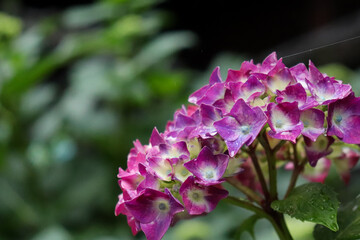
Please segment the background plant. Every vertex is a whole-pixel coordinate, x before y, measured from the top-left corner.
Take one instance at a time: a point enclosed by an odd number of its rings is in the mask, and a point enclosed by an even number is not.
[[[208,75],[215,66],[222,66],[222,76],[226,75],[227,68],[237,69],[245,57],[222,52],[215,60],[208,55],[209,48],[206,44],[198,45],[195,51],[203,52],[203,58],[210,62],[208,69],[202,69],[201,74],[188,67],[182,65],[177,54],[182,48],[194,45],[194,35],[187,32],[163,34],[165,28],[172,22],[171,14],[154,8],[160,2],[154,1],[101,1],[61,11],[49,11],[45,16],[35,11],[32,16],[23,16],[21,11],[14,13],[8,10],[17,5],[21,7],[22,1],[9,0],[0,2],[3,11],[0,17],[0,159],[0,239],[128,239],[133,239],[124,217],[114,218],[113,209],[118,190],[114,183],[117,166],[126,166],[125,160],[133,139],[137,138],[146,143],[154,125],[163,127],[174,111],[184,103],[191,92],[208,82]],[[220,204],[214,213],[204,217],[181,222],[167,234],[166,239],[231,239],[241,221],[252,213]],[[336,175],[331,172],[327,180],[339,193],[339,200],[345,203],[358,193],[358,174],[354,174],[346,191]],[[358,72],[338,64],[328,66],[322,71],[345,81],[353,81],[352,85],[356,91]],[[298,227],[301,222],[287,220],[291,230],[297,238],[309,239],[313,226],[304,224],[299,232]],[[260,239],[271,236],[276,239],[275,233],[265,220],[258,220],[255,226],[256,236]],[[290,177],[288,171],[281,171],[278,177],[280,184]],[[220,45],[212,50],[222,51],[227,44]],[[321,56],[329,62],[327,54]],[[241,238],[250,237],[245,232]],[[280,194],[285,186],[279,186]],[[252,53],[245,58],[253,58]],[[224,38],[229,34],[220,34]],[[218,218],[224,219],[219,224]],[[300,177],[300,183],[305,181]]]

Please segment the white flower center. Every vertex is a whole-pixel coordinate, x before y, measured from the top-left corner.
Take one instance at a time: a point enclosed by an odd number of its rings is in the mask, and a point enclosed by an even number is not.
[[[250,132],[250,127],[246,125],[242,126],[241,127],[241,132],[245,135],[249,134]]]
[[[207,170],[205,173],[205,177],[208,179],[212,179],[214,176],[214,172],[211,170]]]
[[[335,121],[338,125],[342,120],[343,119],[341,115],[337,115],[336,117],[335,115]]]
[[[277,128],[281,128],[283,126],[283,122],[279,119],[277,121],[276,119],[275,126]]]

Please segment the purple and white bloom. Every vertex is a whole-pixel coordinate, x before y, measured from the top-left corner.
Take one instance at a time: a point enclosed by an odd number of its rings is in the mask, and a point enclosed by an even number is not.
[[[220,183],[224,181],[222,178],[226,170],[229,160],[229,156],[224,154],[220,154],[214,155],[208,147],[204,147],[200,152],[197,158],[186,163],[184,165],[196,178],[197,182],[207,186],[211,185],[215,185]]]
[[[136,220],[140,222],[141,229],[145,234],[148,240],[160,240],[163,236],[169,227],[171,223],[173,216],[177,213],[184,211],[183,205],[171,194],[169,190],[165,189],[165,193],[156,190],[150,189],[146,189],[137,197],[129,201],[125,202],[126,207]]]
[[[282,59],[279,59],[278,61],[277,56],[275,51],[265,58],[260,67],[260,73],[267,74],[271,74],[271,70],[272,71],[275,69],[277,69],[276,72],[278,69],[282,69],[286,66],[282,63]]]
[[[285,67],[283,68],[278,69],[278,66],[277,66],[267,75],[269,75],[266,81],[266,84],[270,90],[274,93],[278,92],[276,91],[281,91],[285,89],[288,85],[295,83],[295,79],[293,77],[289,69]]]
[[[243,99],[239,99],[231,110],[229,116],[225,117],[221,120],[214,123],[214,126],[219,134],[224,139],[226,144],[228,148],[230,157],[235,156],[240,149],[244,144],[250,145],[255,139],[265,124],[267,120],[266,116],[260,108],[258,107],[251,108]]]
[[[296,82],[300,83],[303,87],[306,91],[307,89],[306,79],[310,79],[309,71],[308,70],[305,65],[306,64],[300,63],[290,68],[290,71],[293,77],[295,78]]]
[[[278,103],[287,102],[297,102],[298,104],[298,108],[301,110],[305,110],[316,106],[320,104],[314,99],[316,98],[307,96],[306,90],[304,89],[300,83],[295,84],[287,86],[284,91],[277,91],[277,95],[276,100]]]
[[[260,82],[258,78],[253,75],[251,75],[246,82],[240,85],[238,84],[234,84],[230,85],[230,89],[232,92],[234,99],[237,100],[241,98],[245,100],[246,102],[251,101],[263,94],[264,94],[266,89],[264,85]]]
[[[156,127],[155,127],[152,132],[149,142],[150,142],[151,146],[157,146],[161,144],[165,144],[164,138],[161,136]]]
[[[213,125],[214,122],[219,120],[223,117],[222,116],[221,110],[214,107],[210,105],[202,104],[201,103],[200,107],[201,125],[194,129],[190,135],[190,138],[197,137],[199,136],[203,138],[209,138],[217,134],[217,132],[214,126]]]
[[[218,66],[212,73],[208,84],[192,94],[188,99],[192,104],[187,107],[183,106],[174,113],[173,119],[168,122],[163,133],[154,128],[148,145],[142,145],[137,139],[127,158],[127,170],[119,168],[118,183],[122,191],[115,206],[115,215],[125,215],[133,234],[143,230],[148,240],[160,240],[171,225],[182,219],[209,213],[215,208],[221,199],[227,197],[228,193],[221,184],[226,181],[231,184],[241,184],[253,190],[267,199],[263,186],[251,154],[258,156],[265,182],[269,180],[269,170],[266,159],[269,155],[266,151],[270,151],[277,160],[277,166],[285,164],[287,169],[294,168],[293,156],[297,151],[290,149],[302,133],[305,149],[297,148],[299,158],[307,157],[310,164],[301,169],[304,177],[311,181],[323,182],[328,174],[331,162],[335,163],[335,168],[345,182],[349,181],[350,169],[359,161],[360,155],[355,149],[339,144],[333,144],[334,151],[330,148],[335,140],[332,136],[336,136],[345,143],[360,145],[360,98],[355,97],[350,86],[321,73],[310,61],[308,70],[303,63],[288,69],[274,51],[260,64],[254,64],[252,60],[248,62],[243,62],[239,70],[229,70],[226,81],[222,81]],[[260,132],[266,134],[270,150],[265,146],[261,147],[256,140]],[[324,127],[324,119],[327,114],[327,123]],[[248,148],[242,146],[253,144]]]
[[[192,173],[183,165],[187,162],[186,161],[179,159],[178,159],[173,162],[174,176],[175,179],[181,182],[183,182],[190,176],[192,176]]]
[[[234,83],[238,82],[242,83],[246,82],[246,81],[251,73],[258,70],[258,66],[254,65],[252,60],[250,61],[244,61],[241,66],[240,70],[236,70],[230,69],[229,68],[227,78],[225,82],[227,87],[229,83]]]
[[[214,210],[220,200],[226,198],[228,195],[228,191],[218,188],[214,186],[204,186],[197,184],[194,177],[190,176],[181,186],[179,192],[182,197],[186,210],[192,215],[199,215],[204,213],[208,213]]]
[[[360,144],[360,128],[357,126],[360,126],[360,97],[354,97],[354,93],[344,99],[339,100],[329,105],[327,123],[328,121],[328,129],[327,134],[330,136],[336,136],[344,142],[351,144]]]
[[[335,166],[336,171],[338,172],[345,184],[348,184],[350,180],[350,170],[356,165],[359,160],[360,156],[360,153],[356,150],[349,147],[341,147],[341,152],[337,157],[333,158],[333,162]]]
[[[148,163],[150,168],[149,171],[150,171],[160,179],[164,181],[171,181],[173,174],[173,169],[171,160],[169,159],[156,156],[154,156],[148,158]]]
[[[317,137],[322,134],[323,134],[325,130],[324,127],[324,122],[325,116],[324,112],[318,109],[311,108],[301,112],[300,117],[301,122],[302,122],[304,127],[301,133],[313,141],[316,141]]]
[[[200,142],[202,147],[206,147],[205,146],[212,150],[213,154],[215,154],[224,153],[226,149],[226,145],[223,140],[219,135],[215,135],[215,136],[211,138],[199,139]]]
[[[285,102],[277,104],[273,103],[270,103],[267,108],[268,122],[271,129],[268,133],[270,137],[285,140],[289,140],[295,143],[297,138],[300,134],[303,129],[303,124],[300,120],[300,112],[298,108],[298,102],[287,103],[289,102]]]
[[[322,73],[315,67],[311,61],[310,61],[309,65],[309,69],[311,80],[312,81],[306,80],[306,82],[311,93],[315,98],[319,104],[323,105],[328,104],[334,102],[339,99],[342,99],[349,95],[352,91],[351,85],[347,84],[343,84],[340,82],[329,77],[324,77]]]
[[[215,102],[217,100],[223,98],[223,97],[225,93],[225,88],[224,84],[221,79],[220,71],[220,67],[216,67],[211,75],[209,82],[209,85],[207,85],[198,90],[191,95],[190,96],[188,100],[191,103],[193,103],[198,105],[203,104],[211,104]]]
[[[305,166],[304,170],[301,174],[304,178],[312,182],[319,182],[324,183],[325,180],[329,173],[331,165],[331,161],[327,158],[326,157],[322,157],[317,161],[317,165],[315,168],[308,165]]]
[[[312,167],[309,165],[305,165],[303,172],[301,174],[304,178],[312,182],[319,182],[324,183],[325,180],[329,173],[331,165],[331,161],[327,158],[323,157],[318,160],[318,163],[316,167],[317,168]],[[286,164],[285,169],[288,170],[293,170],[294,166],[293,162],[290,162]]]
[[[312,167],[315,167],[319,159],[328,155],[333,151],[330,147],[334,141],[334,138],[328,136],[320,135],[319,135],[315,142],[306,137],[304,137],[306,154],[308,158],[309,162]]]

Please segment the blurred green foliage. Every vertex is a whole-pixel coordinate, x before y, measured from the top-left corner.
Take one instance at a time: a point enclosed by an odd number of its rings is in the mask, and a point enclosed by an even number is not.
[[[132,146],[132,141],[137,139],[146,144],[154,125],[163,130],[167,120],[171,119],[174,110],[186,103],[187,95],[206,83],[213,67],[220,64],[223,78],[228,68],[238,69],[243,58],[232,54],[224,54],[215,59],[207,71],[200,75],[189,69],[180,68],[175,54],[195,44],[197,38],[193,33],[184,31],[168,32],[162,31],[171,20],[171,14],[154,8],[160,0],[103,0],[90,5],[74,7],[29,24],[23,19],[0,12],[0,239],[62,240],[79,239],[111,240],[116,239],[144,239],[142,233],[133,238],[124,216],[114,217],[114,209],[120,190],[117,185],[117,167],[126,167],[126,156]],[[167,233],[164,239],[190,240],[233,239],[236,229],[251,213],[221,204],[215,211],[207,216],[179,223]],[[255,226],[255,235],[260,239],[276,239],[276,235],[267,222],[260,219]],[[360,75],[341,66],[328,69],[342,71],[347,79],[342,80],[359,79],[353,83],[359,88]],[[304,230],[293,235],[297,239],[308,239],[310,226],[304,224]],[[302,223],[290,221],[290,228],[295,232]],[[250,235],[243,234],[242,239],[251,239]],[[288,179],[287,172],[279,176]]]
[[[190,91],[188,82],[193,72],[175,67],[175,56],[180,50],[192,46],[197,38],[190,32],[161,32],[169,18],[169,14],[152,8],[158,1],[131,0],[127,1],[100,1],[91,5],[75,7],[54,15],[46,17],[30,25],[24,23],[22,19],[0,12],[0,224],[0,239],[123,239],[131,237],[124,217],[115,218],[114,209],[119,191],[116,178],[118,166],[126,166],[126,156],[133,142],[137,137],[145,143],[154,125],[165,126],[166,119],[170,119],[175,108],[179,108]]]

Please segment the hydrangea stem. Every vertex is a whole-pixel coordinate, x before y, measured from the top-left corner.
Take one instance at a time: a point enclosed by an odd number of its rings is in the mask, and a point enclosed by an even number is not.
[[[266,132],[265,130],[259,135],[258,139],[261,144],[265,150],[266,155],[268,163],[269,174],[270,188],[270,202],[274,201],[272,200],[277,200],[277,179],[276,164],[275,151],[272,150],[266,136]]]
[[[268,199],[270,195],[268,189],[263,173],[259,164],[259,162],[256,153],[256,145],[254,146],[250,146],[249,149],[248,153],[251,158],[261,186],[264,193],[265,199]]]
[[[287,198],[288,196],[296,185],[297,180],[299,175],[302,171],[306,163],[306,159],[300,160],[300,162],[299,163],[297,148],[296,144],[293,144],[293,153],[294,157],[293,161],[294,165],[294,170],[293,170],[289,185],[285,195],[284,198]]]
[[[227,181],[230,184],[239,190],[243,193],[251,200],[255,202],[259,205],[261,205],[263,200],[258,194],[251,189],[243,185],[237,180],[232,178],[228,178]]]
[[[259,207],[255,206],[249,202],[236,198],[237,197],[228,196],[225,200],[229,203],[246,209],[255,213],[259,216],[268,220],[273,226],[275,230],[278,235],[280,240],[292,240],[292,238],[287,228],[284,220],[283,215],[275,212],[271,215]]]

